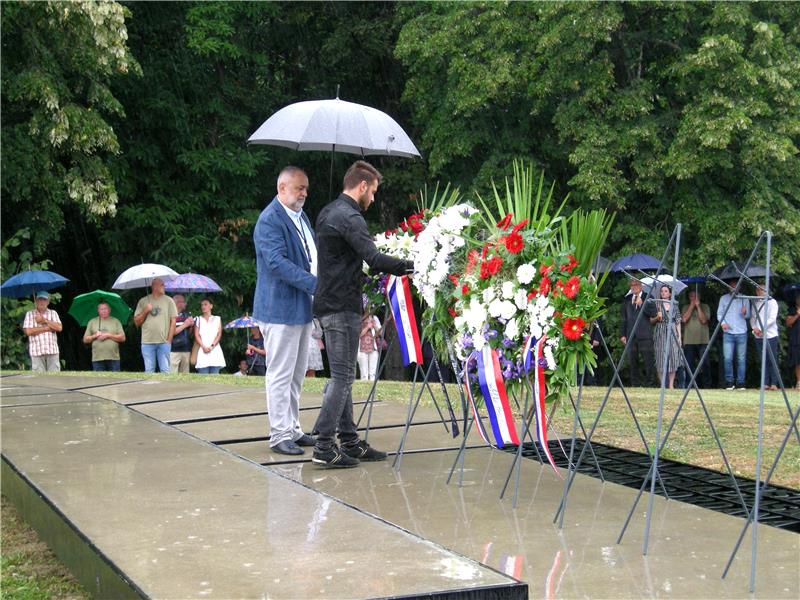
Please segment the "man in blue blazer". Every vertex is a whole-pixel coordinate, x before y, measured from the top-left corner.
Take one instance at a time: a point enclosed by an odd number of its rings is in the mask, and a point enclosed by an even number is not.
[[[266,352],[266,377],[265,381],[270,431],[270,447],[274,452],[291,455],[304,454],[302,446],[314,446],[314,438],[304,433],[299,422],[299,401],[307,364],[308,345],[312,326],[312,302],[317,283],[317,252],[314,233],[309,220],[302,210],[308,191],[308,179],[305,173],[297,167],[287,166],[280,172],[277,183],[277,195],[260,214],[254,233],[257,268],[257,281],[254,302],[254,318],[259,321]]]

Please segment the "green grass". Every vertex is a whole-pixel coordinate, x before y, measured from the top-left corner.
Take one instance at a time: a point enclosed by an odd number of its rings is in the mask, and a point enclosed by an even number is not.
[[[0,501],[0,512],[2,524],[2,541],[0,545],[0,568],[2,572],[0,579],[0,596],[5,600],[87,599],[91,597],[86,592],[37,535],[21,518],[13,506],[4,496]]]

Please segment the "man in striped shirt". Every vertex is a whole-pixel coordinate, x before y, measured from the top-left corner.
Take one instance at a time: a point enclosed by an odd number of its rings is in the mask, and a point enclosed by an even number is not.
[[[60,371],[59,351],[56,334],[62,331],[62,324],[56,311],[48,308],[49,302],[49,294],[45,291],[41,291],[36,294],[35,301],[36,309],[26,313],[23,325],[23,330],[29,341],[29,351],[32,369],[35,372]]]

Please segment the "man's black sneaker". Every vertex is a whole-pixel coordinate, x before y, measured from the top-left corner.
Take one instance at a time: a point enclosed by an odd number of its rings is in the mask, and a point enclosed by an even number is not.
[[[357,466],[360,461],[342,452],[334,445],[330,450],[320,451],[315,448],[313,452],[312,459],[313,464],[322,468],[348,468]]]
[[[350,446],[342,446],[342,452],[353,458],[363,462],[381,461],[387,459],[387,454],[370,447],[365,441],[361,440],[354,445]]]

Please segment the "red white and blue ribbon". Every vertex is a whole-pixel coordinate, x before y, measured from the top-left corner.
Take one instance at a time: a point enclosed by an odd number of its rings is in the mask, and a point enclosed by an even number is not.
[[[407,366],[413,362],[419,364],[423,362],[421,345],[411,298],[411,292],[407,276],[396,277],[390,276],[387,283],[386,293],[392,315],[396,326],[403,364]]]
[[[476,357],[478,353],[474,351],[471,356],[464,362],[463,366],[465,393],[473,414],[473,420],[479,435],[485,443],[492,445],[477,407],[471,390],[471,386],[468,369],[468,364],[471,358]]]
[[[533,374],[533,379],[532,383],[537,437],[550,464],[554,470],[558,474],[554,461],[548,447],[547,434],[545,401],[546,393],[543,351],[543,347],[547,336],[542,336],[539,340],[535,340],[533,336],[529,336],[524,346],[523,353],[523,366],[528,375]]]
[[[519,445],[519,440],[504,383],[498,356],[496,351],[487,345],[477,355],[478,375],[479,385],[482,392],[496,445],[501,448],[508,444]]]

